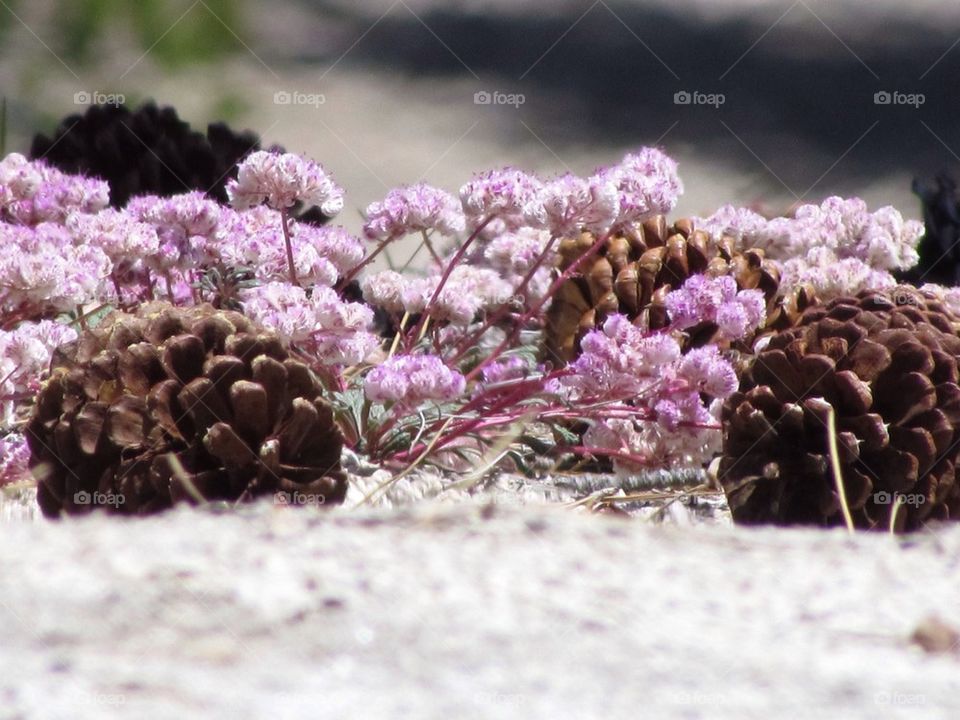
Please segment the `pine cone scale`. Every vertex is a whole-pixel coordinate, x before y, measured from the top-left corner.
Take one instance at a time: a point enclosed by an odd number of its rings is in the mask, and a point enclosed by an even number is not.
[[[910,304],[896,303],[880,293],[866,292],[806,311],[795,326],[771,339],[742,377],[740,390],[728,399],[722,413],[724,446],[719,475],[736,522],[835,525],[844,522],[831,461],[830,414],[836,418],[835,442],[847,506],[857,527],[886,529],[892,521],[898,531],[915,529],[931,518],[954,518],[960,515],[960,494],[955,475],[960,448],[960,388],[957,384],[960,319],[921,291],[900,288],[895,295],[909,294]],[[802,423],[788,419],[796,414],[801,409]],[[912,499],[911,505],[899,502],[903,495]]]
[[[327,505],[343,501],[347,481],[339,465],[343,441],[318,381],[306,365],[288,356],[277,337],[257,331],[243,316],[205,306],[178,309],[154,303],[133,316],[117,313],[57,356],[58,367],[42,390],[28,430],[32,467],[38,479],[38,501],[46,515],[90,511],[92,493],[122,500],[103,509],[128,515],[159,511],[181,500],[246,500],[268,493],[317,491]]]

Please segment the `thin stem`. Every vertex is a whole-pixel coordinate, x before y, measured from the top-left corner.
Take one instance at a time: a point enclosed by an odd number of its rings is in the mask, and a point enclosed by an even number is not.
[[[292,285],[297,286],[298,284],[295,267],[290,234],[289,229],[289,220],[288,213],[286,208],[280,208],[281,222],[283,233],[287,260],[289,281]]]
[[[439,268],[443,266],[443,262],[433,246],[429,236],[425,229],[421,231],[423,239],[423,243],[426,247],[432,258]]]
[[[116,272],[115,267],[111,272],[110,276],[116,293],[117,295],[118,303],[122,308],[123,304],[123,300],[121,287]]]
[[[509,305],[503,305],[482,324],[480,328],[466,337],[457,346],[454,357],[450,359],[451,364],[456,362],[475,345],[487,330],[498,322],[509,313]],[[515,295],[522,296],[535,274],[540,268],[557,239],[557,235],[552,235],[550,239],[515,291]]]
[[[430,311],[454,269],[463,257],[470,246],[488,224],[493,220],[495,216],[491,214],[484,219],[470,235],[458,250],[448,264],[437,285],[430,299],[423,310],[419,321],[408,334],[406,346],[410,347],[412,338],[422,337],[423,326],[429,316]]]
[[[383,252],[389,243],[397,238],[391,236],[381,241],[373,252],[368,255],[349,271],[338,283],[338,290],[345,288],[359,273],[363,268],[369,264],[382,252]]]
[[[467,382],[473,379],[487,366],[496,360],[504,350],[511,346],[523,325],[536,315],[562,284],[572,277],[583,263],[598,252],[608,239],[610,231],[598,238],[592,246],[572,263],[565,271],[560,274],[540,300],[536,303],[525,313],[519,319],[512,329],[490,355],[466,375]]]
[[[391,358],[394,355],[402,337],[406,324],[409,320],[410,316],[409,312],[405,312],[400,322],[397,333],[396,333],[389,352],[387,359]]]

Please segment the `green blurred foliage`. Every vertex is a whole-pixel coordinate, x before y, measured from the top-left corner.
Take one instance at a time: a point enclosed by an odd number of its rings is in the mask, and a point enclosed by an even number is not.
[[[242,35],[242,21],[239,0],[124,0],[51,0],[54,9],[51,15],[57,38],[52,44],[67,61],[73,60],[81,63],[98,57],[98,44],[121,24],[133,32],[144,52],[149,51],[151,58],[165,67],[177,67],[218,58],[243,47],[236,35]],[[7,10],[0,8],[0,35],[21,26],[13,14],[34,0],[6,0]]]

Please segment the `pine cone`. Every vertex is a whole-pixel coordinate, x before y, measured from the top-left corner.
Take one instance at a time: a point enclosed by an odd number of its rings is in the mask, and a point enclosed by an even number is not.
[[[838,525],[844,522],[831,464],[827,426],[830,409],[835,413],[837,447],[846,502],[857,527],[887,529],[895,507],[897,530],[914,530],[929,520],[960,517],[960,488],[956,480],[960,433],[960,388],[958,382],[960,320],[930,294],[901,286],[890,293],[865,292],[805,311],[797,326],[774,336],[742,377],[740,390],[725,402],[722,415],[724,436],[719,475],[736,522],[751,523]]]
[[[292,493],[316,503],[337,504],[346,496],[346,478],[339,465],[343,441],[316,378],[306,365],[290,357],[276,336],[259,330],[241,314],[202,306],[179,308],[153,302],[132,315],[116,313],[55,354],[51,376],[40,392],[27,432],[33,473],[38,478],[38,502],[45,516],[87,512],[97,505],[121,514],[146,514],[164,509],[181,500],[248,500],[259,495],[279,493],[288,501]]]
[[[951,286],[960,286],[960,199],[956,182],[952,176],[945,172],[936,176],[934,186],[916,179],[913,184],[913,191],[922,199],[925,230],[917,248],[919,256],[917,265],[898,274],[900,280],[918,285],[929,283]]]
[[[579,352],[579,342],[586,333],[600,325],[609,314],[620,312],[637,322],[646,322],[654,330],[668,324],[664,300],[668,292],[678,287],[693,274],[705,273],[714,277],[729,274],[734,275],[740,289],[761,289],[767,299],[770,315],[782,318],[786,316],[778,311],[779,270],[757,250],[734,253],[732,238],[725,238],[715,241],[703,231],[694,230],[691,220],[681,219],[668,228],[664,216],[656,216],[629,232],[611,237],[595,256],[581,267],[582,273],[562,284],[553,298],[548,312],[544,343],[547,359],[560,364],[573,360]],[[578,238],[564,238],[559,245],[560,269],[565,270],[595,243],[597,237],[585,232]],[[689,344],[694,346],[708,343],[717,328],[704,326],[690,329]]]
[[[147,194],[167,196],[200,189],[222,203],[227,203],[226,182],[235,175],[235,167],[244,156],[260,147],[258,138],[253,132],[235,133],[224,123],[210,124],[206,135],[192,130],[188,124],[180,119],[172,107],[158,108],[154,103],[146,103],[134,112],[122,105],[93,105],[82,115],[71,115],[61,120],[51,139],[40,133],[33,138],[30,154],[66,172],[99,177],[109,182],[111,205],[122,208],[132,196]]]

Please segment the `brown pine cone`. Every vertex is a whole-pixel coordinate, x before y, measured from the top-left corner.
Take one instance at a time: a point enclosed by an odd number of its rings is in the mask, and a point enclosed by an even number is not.
[[[562,284],[553,298],[548,313],[544,340],[545,358],[556,364],[566,364],[579,354],[579,342],[588,331],[600,325],[609,314],[620,312],[638,323],[645,322],[655,330],[668,324],[664,299],[668,292],[680,286],[691,275],[705,273],[712,276],[734,275],[740,289],[759,289],[764,292],[771,316],[782,317],[778,310],[779,270],[757,250],[735,253],[732,239],[726,237],[716,241],[702,231],[694,230],[691,220],[681,219],[668,228],[664,216],[656,216],[627,232],[611,237],[594,258],[584,263],[581,273]],[[585,231],[579,238],[565,238],[559,245],[560,270],[564,270],[592,246],[597,237]],[[699,327],[690,330],[690,344],[696,345],[708,342],[717,328]]]
[[[835,414],[837,446],[846,501],[856,527],[886,529],[896,508],[895,529],[912,531],[930,520],[960,517],[960,487],[956,479],[960,442],[960,395],[958,363],[960,352],[960,320],[932,295],[902,286],[887,294],[868,291],[804,311],[797,325],[774,336],[742,377],[740,390],[726,401],[722,415],[724,438],[719,475],[736,523],[839,525],[845,523],[831,465],[827,425],[830,407]]]
[[[27,432],[32,470],[38,481],[38,502],[45,516],[88,512],[98,505],[120,514],[144,514],[166,509],[181,500],[248,500],[259,495],[280,493],[280,500],[332,504],[343,502],[347,480],[339,465],[343,441],[317,380],[306,365],[289,356],[277,336],[260,330],[238,312],[216,310],[208,305],[180,309],[164,303],[151,303],[132,315],[116,313],[55,354],[51,376],[40,392]]]

